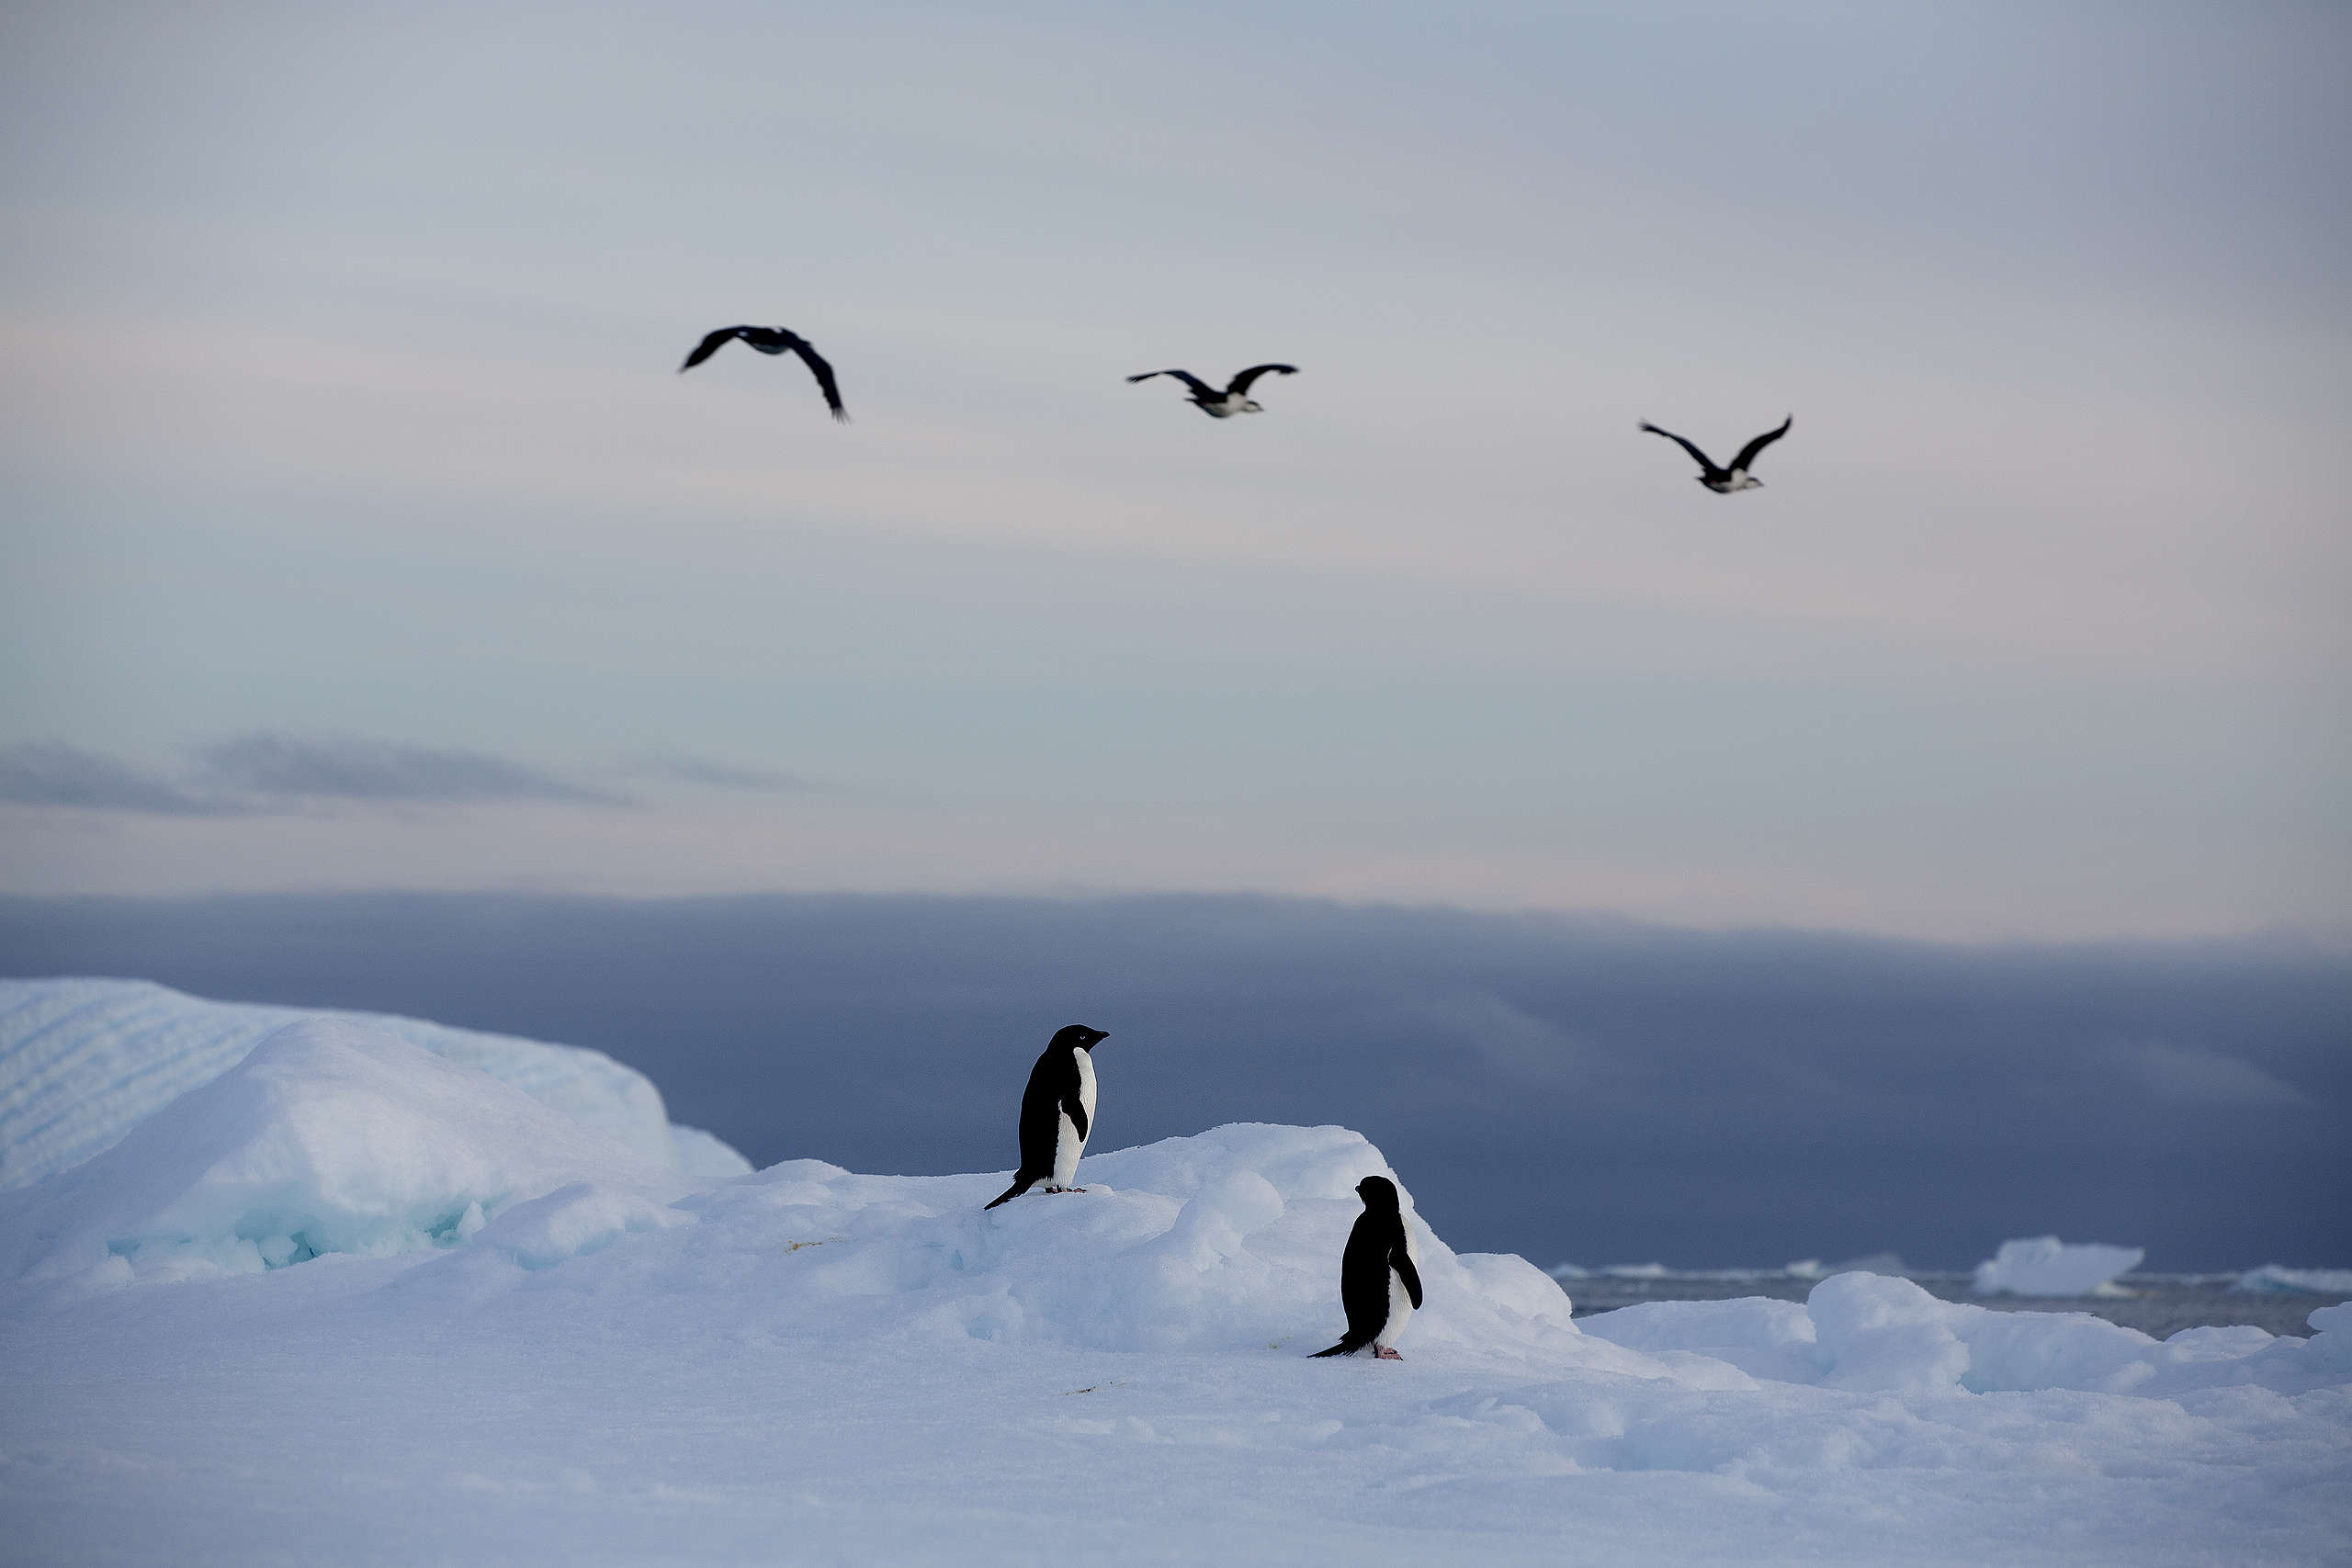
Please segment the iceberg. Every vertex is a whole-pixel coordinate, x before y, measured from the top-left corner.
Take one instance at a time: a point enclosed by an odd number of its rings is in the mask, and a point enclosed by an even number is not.
[[[1981,1295],[2005,1294],[2039,1297],[2076,1297],[2110,1292],[2116,1277],[2138,1266],[2145,1255],[2142,1248],[2099,1244],[2068,1244],[2052,1235],[2003,1242],[1995,1258],[1980,1263],[1974,1270],[1974,1291]]]
[[[2329,1295],[2352,1299],[2352,1269],[2290,1269],[2274,1264],[2244,1272],[2230,1288],[2234,1291],[2255,1293]]]
[[[183,1094],[92,1159],[28,1188],[0,1194],[0,1281],[74,1281],[89,1287],[280,1268],[332,1253],[380,1256],[466,1244],[507,1206],[588,1179],[648,1201],[680,1196],[683,1180],[609,1134],[583,1125],[503,1081],[359,1023],[320,1016],[283,1025],[220,1077]]]
[[[0,1190],[26,1185],[93,1157],[179,1095],[218,1077],[273,1032],[300,1019],[322,1017],[354,1022],[500,1078],[555,1111],[616,1138],[649,1161],[699,1174],[736,1175],[752,1168],[731,1147],[701,1130],[672,1127],[660,1091],[642,1075],[600,1052],[386,1015],[208,1001],[146,981],[71,978],[0,981]]]

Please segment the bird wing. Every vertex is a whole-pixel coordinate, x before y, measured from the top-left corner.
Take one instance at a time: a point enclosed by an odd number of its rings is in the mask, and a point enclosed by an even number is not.
[[[1219,395],[1215,389],[1187,371],[1180,369],[1167,369],[1131,376],[1126,378],[1131,384],[1160,376],[1169,376],[1179,379],[1188,386],[1196,396],[1214,399]]]
[[[1638,426],[1642,431],[1665,436],[1681,446],[1710,474],[1721,472],[1707,456],[1691,442],[1678,434],[1645,422]]]
[[[1272,373],[1287,376],[1296,373],[1296,367],[1283,364],[1263,364],[1248,368],[1235,376],[1227,387],[1227,396],[1246,397],[1252,384],[1264,374]]]
[[[702,364],[728,342],[745,331],[741,325],[715,330],[708,333],[690,353],[680,367],[680,373]]]
[[[815,377],[830,410],[836,420],[846,423],[848,417],[832,367],[805,340],[795,337],[790,346],[795,348]]]
[[[1760,452],[1787,433],[1792,423],[1792,414],[1785,419],[1781,426],[1755,437],[1741,449],[1731,467],[1734,470],[1742,471],[1748,469]]]

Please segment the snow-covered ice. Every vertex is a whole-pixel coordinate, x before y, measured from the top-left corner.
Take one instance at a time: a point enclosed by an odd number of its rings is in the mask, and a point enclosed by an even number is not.
[[[37,1287],[78,1293],[153,1278],[180,1279],[282,1267],[330,1253],[384,1255],[465,1244],[505,1207],[592,1180],[650,1204],[684,1195],[686,1179],[607,1134],[583,1125],[506,1083],[364,1025],[326,1015],[287,1023],[221,1076],[179,1097],[91,1160],[28,1188],[0,1193],[0,1294]]]
[[[698,1174],[729,1176],[751,1168],[740,1155],[710,1134],[670,1124],[660,1092],[646,1077],[599,1052],[385,1015],[208,1001],[146,981],[72,978],[0,981],[0,1189],[21,1186],[87,1160],[179,1095],[220,1076],[272,1032],[300,1019],[325,1016],[357,1022],[500,1078],[571,1119],[610,1134],[650,1160]]]
[[[2045,1297],[2082,1297],[2111,1289],[2114,1279],[2139,1265],[2145,1254],[2142,1248],[2094,1243],[2068,1244],[2052,1235],[2005,1241],[1993,1258],[1979,1264],[1974,1272],[1974,1290],[1981,1295],[2004,1294]]]
[[[1660,1302],[1573,1323],[1560,1285],[1517,1257],[1455,1254],[1420,1222],[1400,1176],[1428,1295],[1395,1363],[1306,1359],[1340,1327],[1336,1271],[1362,1175],[1393,1173],[1374,1145],[1345,1128],[1236,1125],[1086,1158],[1080,1192],[980,1210],[1007,1176],[873,1177],[804,1159],[731,1178],[695,1175],[550,1111],[510,1084],[345,1019],[291,1027],[85,1164],[0,1198],[0,1514],[20,1561],[148,1563],[1329,1562],[2313,1563],[2340,1559],[2352,1522],[2352,1303],[2315,1310],[2309,1341],[2246,1329],[2192,1329],[2163,1342],[2080,1314],[2004,1313],[1938,1301],[1909,1280],[1849,1271],[1820,1281],[1806,1301]]]

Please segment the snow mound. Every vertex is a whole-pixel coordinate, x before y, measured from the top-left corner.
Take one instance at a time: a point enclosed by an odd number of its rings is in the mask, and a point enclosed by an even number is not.
[[[1352,1189],[1364,1175],[1395,1175],[1371,1143],[1347,1129],[1240,1124],[1086,1159],[1082,1192],[1030,1195],[986,1211],[1007,1174],[922,1178],[860,1176],[818,1160],[786,1161],[752,1177],[684,1197],[660,1220],[591,1185],[557,1193],[499,1218],[462,1254],[443,1258],[402,1280],[403,1292],[451,1291],[469,1300],[526,1284],[520,1274],[568,1258],[569,1290],[622,1294],[656,1279],[663,1291],[739,1299],[748,1295],[817,1339],[879,1334],[927,1341],[1038,1343],[1105,1351],[1307,1351],[1333,1343],[1345,1326],[1337,1301],[1337,1262],[1362,1203]],[[1484,1357],[1577,1350],[1570,1301],[1544,1273],[1516,1256],[1455,1254],[1419,1220],[1399,1182],[1429,1303],[1404,1340],[1408,1353],[1442,1347]],[[553,1222],[560,1210],[605,1241],[629,1229],[676,1231],[591,1259],[589,1245],[541,1246],[522,1231]]]
[[[679,1196],[686,1184],[609,1134],[585,1126],[502,1080],[368,1027],[334,1018],[309,1018],[279,1028],[227,1071],[141,1122],[103,1155],[31,1187],[0,1195],[0,1280],[98,1286],[275,1269],[327,1254],[388,1255],[465,1244],[508,1207],[590,1178],[639,1203]],[[536,1261],[550,1258],[557,1240],[518,1242]]]
[[[2289,1269],[2274,1264],[2245,1271],[2230,1288],[2235,1292],[2276,1294],[2299,1293],[2352,1298],[2352,1269]]]
[[[2102,1244],[2067,1244],[2053,1235],[2005,1241],[1995,1258],[1980,1263],[1974,1272],[1974,1290],[1979,1295],[2002,1294],[2041,1297],[2078,1297],[2108,1292],[2115,1277],[2138,1266],[2144,1256],[2144,1249]]]
[[[645,1159],[697,1175],[733,1175],[751,1169],[741,1156],[707,1133],[670,1125],[660,1092],[649,1079],[602,1053],[390,1016],[206,1001],[149,982],[104,979],[0,980],[0,1190],[24,1186],[95,1156],[183,1093],[218,1077],[271,1033],[301,1018],[324,1017],[359,1023],[505,1081],[543,1104],[621,1140]]]
[[[1317,1349],[1338,1338],[1337,1263],[1362,1204],[1353,1189],[1365,1175],[1396,1175],[1363,1136],[1344,1129],[1239,1125],[1089,1158],[1082,1192],[1031,1195],[987,1211],[1006,1173],[936,1178],[866,1177],[806,1159],[741,1177],[692,1134],[663,1128],[708,1174],[691,1178],[480,1071],[358,1022],[314,1016],[283,1026],[224,1072],[148,1117],[93,1160],[0,1197],[0,1288],[18,1298],[73,1302],[117,1286],[267,1271],[328,1256],[422,1257],[387,1283],[411,1301],[449,1292],[475,1303],[558,1273],[570,1292],[651,1291],[776,1313],[841,1336],[1027,1342],[1108,1350]],[[1582,1340],[1559,1285],[1517,1257],[1456,1255],[1421,1223],[1399,1181],[1430,1300],[1408,1341],[1506,1357],[1577,1350]]]

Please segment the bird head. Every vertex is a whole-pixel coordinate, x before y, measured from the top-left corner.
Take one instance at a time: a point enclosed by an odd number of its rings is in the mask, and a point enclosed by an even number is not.
[[[1057,1032],[1052,1043],[1058,1046],[1069,1046],[1091,1051],[1094,1045],[1108,1037],[1108,1032],[1082,1025],[1073,1024],[1063,1028]]]
[[[1756,488],[1762,488],[1764,482],[1752,475],[1742,473],[1730,488],[1734,491],[1741,491]]]
[[[1243,412],[1256,413],[1264,412],[1263,406],[1253,399],[1250,399],[1245,397],[1239,405],[1239,412]]]
[[[1359,1181],[1355,1190],[1369,1209],[1397,1210],[1401,1204],[1395,1183],[1384,1177],[1369,1176]]]

